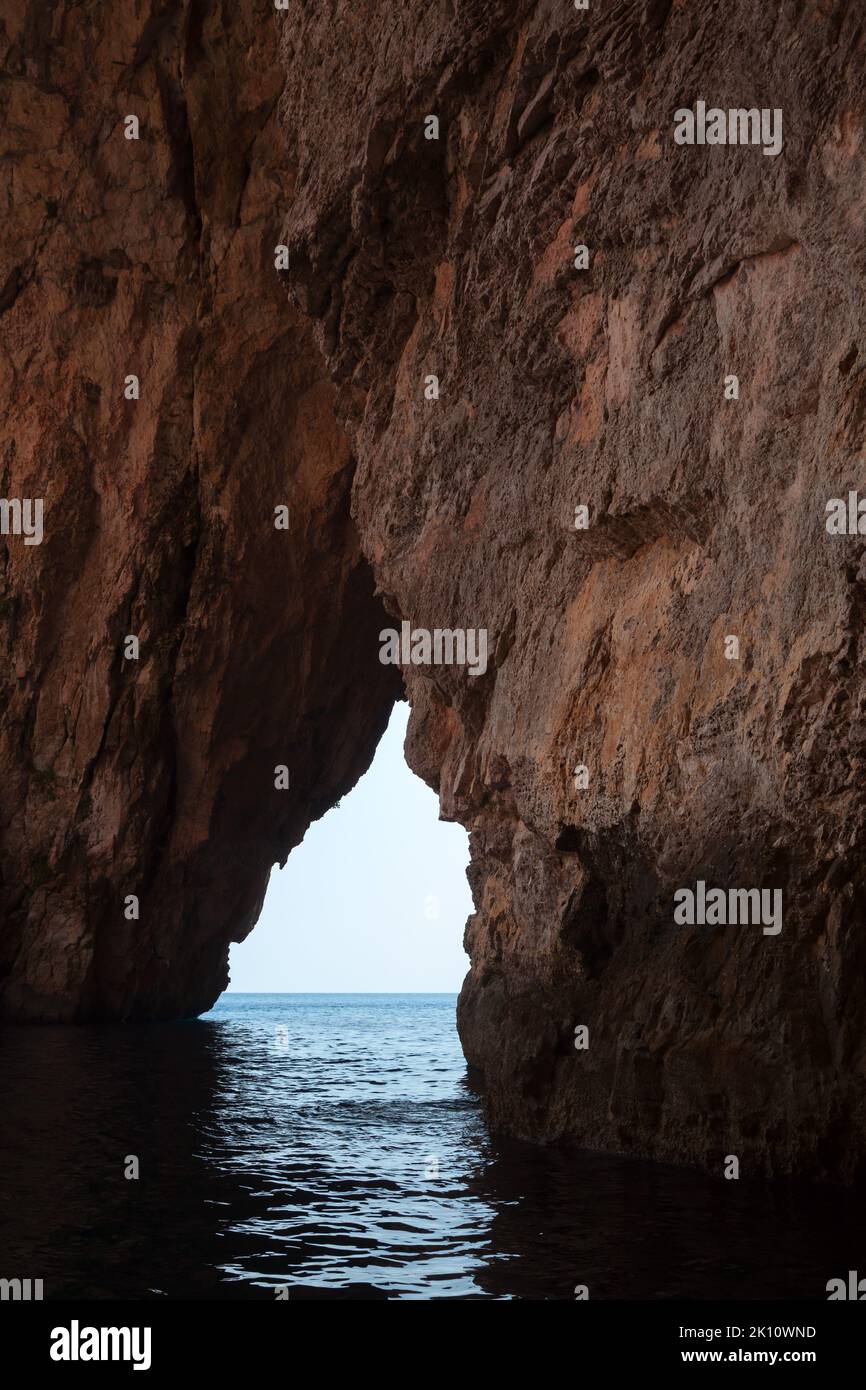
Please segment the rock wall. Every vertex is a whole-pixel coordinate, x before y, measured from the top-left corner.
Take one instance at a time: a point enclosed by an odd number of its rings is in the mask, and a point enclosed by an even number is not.
[[[302,9],[281,31],[287,82],[280,113],[297,181],[285,229],[295,300],[314,321],[358,460],[352,500],[364,547],[391,612],[424,627],[488,628],[494,654],[484,677],[449,668],[410,668],[410,764],[439,790],[443,814],[470,827],[475,914],[466,931],[472,967],[460,999],[459,1026],[468,1060],[482,1071],[492,1122],[514,1133],[705,1164],[721,1172],[725,1154],[739,1154],[743,1170],[853,1176],[863,1159],[864,977],[862,736],[863,541],[826,534],[825,501],[864,481],[864,17],[858,7],[833,3],[603,3],[465,3],[401,7],[383,3]],[[684,928],[673,923],[673,893],[700,880],[712,886],[781,888],[785,920],[778,936],[751,925]],[[782,109],[784,149],[676,145],[673,113],[702,99],[710,106]],[[739,399],[725,399],[725,376],[739,376]],[[424,138],[427,115],[439,116],[439,140]],[[439,376],[440,399],[425,399],[428,375]],[[589,248],[588,270],[575,269],[576,245]],[[739,637],[739,660],[726,659],[726,636]],[[589,507],[589,527],[574,529],[579,505]],[[588,1048],[574,1047],[578,1025],[588,1027]]]
[[[863,484],[866,288],[866,14],[843,0],[591,0],[587,12],[561,0],[322,1],[141,5],[139,17],[19,2],[5,20],[4,195],[2,330],[5,495],[46,496],[46,543],[8,545],[2,764],[3,1010],[17,1018],[158,1015],[202,1009],[223,984],[226,943],[253,925],[269,868],[367,765],[399,682],[377,657],[382,626],[486,630],[491,648],[483,675],[457,665],[407,666],[410,765],[438,791],[443,815],[470,828],[475,912],[466,929],[471,965],[457,1014],[467,1060],[482,1074],[491,1123],[514,1134],[709,1166],[737,1154],[743,1172],[855,1179],[864,1163],[863,681],[864,541],[827,532],[826,502]],[[697,885],[782,891],[783,927],[678,925],[673,895]],[[697,104],[782,112],[784,146],[677,144],[674,113]],[[122,896],[140,885],[142,921],[125,923]],[[123,377],[141,365],[141,400],[124,402]],[[122,661],[122,636],[141,633],[141,661]],[[142,116],[141,142],[123,140],[126,112]],[[290,531],[274,531],[273,506],[290,504]],[[291,767],[290,792],[272,789],[278,763]],[[288,247],[288,270],[275,271],[275,245]]]
[[[44,541],[38,547],[10,534],[4,544],[0,824],[2,1012],[24,1019],[178,1016],[207,1009],[227,982],[227,942],[244,937],[258,916],[269,870],[368,766],[399,685],[397,674],[377,661],[382,611],[348,511],[353,463],[319,356],[274,271],[274,226],[291,197],[291,180],[276,122],[281,85],[273,9],[266,4],[45,4],[33,2],[4,9],[0,122],[4,133],[2,263],[3,497],[44,499]],[[139,140],[125,138],[127,114],[139,117]],[[125,659],[129,634],[139,638],[139,660]],[[139,377],[139,399],[126,399],[128,375]],[[289,791],[275,787],[279,765],[289,768]],[[288,530],[276,529],[279,506],[288,507]]]

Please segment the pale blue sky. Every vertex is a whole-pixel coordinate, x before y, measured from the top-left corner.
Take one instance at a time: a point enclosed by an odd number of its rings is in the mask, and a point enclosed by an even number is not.
[[[261,917],[247,940],[230,948],[231,992],[457,992],[469,965],[462,947],[464,924],[473,906],[464,871],[468,863],[468,837],[463,827],[438,821],[438,798],[407,767],[402,751],[409,712],[407,703],[397,704],[369,771],[336,808],[310,827],[302,844],[292,851],[284,870],[273,869]]]

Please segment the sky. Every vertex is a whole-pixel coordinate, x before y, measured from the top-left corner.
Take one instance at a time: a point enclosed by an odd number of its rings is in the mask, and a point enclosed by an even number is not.
[[[397,704],[369,771],[339,805],[310,827],[303,842],[291,853],[284,870],[273,868],[260,920],[244,942],[231,947],[229,992],[457,992],[469,966],[462,947],[463,929],[473,906],[465,874],[469,858],[467,832],[460,826],[438,821],[438,797],[408,769],[402,752],[409,713],[408,703]]]

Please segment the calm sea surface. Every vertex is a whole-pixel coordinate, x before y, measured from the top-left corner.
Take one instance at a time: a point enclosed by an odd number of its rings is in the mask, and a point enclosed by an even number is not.
[[[285,1285],[293,1298],[573,1298],[575,1285],[587,1284],[592,1298],[824,1298],[827,1279],[866,1266],[866,1229],[862,1199],[829,1189],[727,1182],[664,1166],[494,1142],[486,1132],[478,1098],[467,1084],[450,995],[226,995],[206,1017],[189,1023],[96,1028],[5,1028],[0,1035],[0,1277],[43,1278],[46,1298],[272,1298]],[[123,1176],[132,1155],[139,1160],[139,1179]]]

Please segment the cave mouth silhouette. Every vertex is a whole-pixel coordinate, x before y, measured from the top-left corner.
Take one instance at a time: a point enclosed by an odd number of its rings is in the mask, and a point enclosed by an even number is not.
[[[464,925],[473,908],[465,873],[469,860],[468,835],[461,825],[439,821],[437,795],[410,770],[402,753],[410,707],[402,700],[396,703],[371,765],[355,787],[309,828],[302,842],[290,854],[284,868],[273,866],[259,921],[244,941],[231,947],[229,987],[223,996],[240,993],[457,993],[470,963],[462,948]]]

